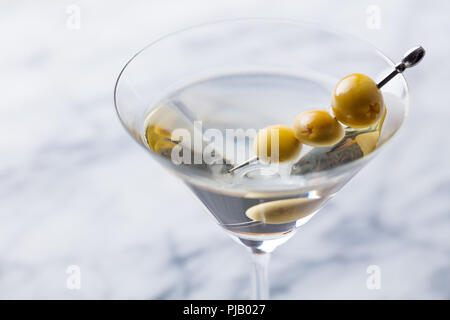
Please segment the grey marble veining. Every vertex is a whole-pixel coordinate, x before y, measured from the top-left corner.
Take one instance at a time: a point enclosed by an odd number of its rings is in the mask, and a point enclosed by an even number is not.
[[[405,74],[411,89],[412,104],[410,117],[398,136],[376,159],[365,168],[317,215],[273,255],[270,272],[272,297],[276,299],[349,298],[407,298],[411,299],[450,298],[450,149],[448,91],[450,72],[445,63],[450,55],[448,2],[394,1],[347,1],[345,7],[338,1],[315,1],[313,6],[297,1],[268,2],[252,1],[154,1],[147,2],[76,1],[80,9],[81,29],[72,31],[66,27],[70,2],[4,2],[0,5],[1,65],[0,139],[0,298],[60,298],[64,299],[103,298],[171,299],[176,298],[247,298],[249,294],[249,258],[246,251],[224,234],[180,181],[168,174],[128,137],[116,117],[112,99],[114,82],[123,65],[133,53],[160,35],[193,24],[220,19],[247,16],[265,16],[306,20],[330,26],[367,39],[394,59],[400,58],[406,49],[420,43],[428,50],[424,63]],[[382,289],[368,291],[366,270],[369,265],[379,265],[382,273]],[[81,269],[81,290],[69,290],[66,286],[68,265],[78,265]],[[373,30],[366,27],[368,5],[380,7],[381,30]]]

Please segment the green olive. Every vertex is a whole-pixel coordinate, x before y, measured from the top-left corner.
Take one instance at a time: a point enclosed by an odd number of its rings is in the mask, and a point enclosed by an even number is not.
[[[382,117],[385,108],[382,94],[373,80],[368,76],[361,74],[352,74],[345,77],[338,82],[334,90],[331,103],[332,110],[337,120],[346,125],[355,128],[366,128],[376,123]]]
[[[300,142],[295,136],[293,129],[284,125],[272,125],[260,130],[254,140],[254,146],[255,152],[259,159],[264,162],[271,163],[284,162],[296,158],[301,151],[302,145]]]
[[[295,119],[294,124],[294,131],[296,138],[301,142],[313,146],[328,146],[333,145],[341,140],[344,136],[344,130],[340,123],[325,110],[310,110],[299,114]]]

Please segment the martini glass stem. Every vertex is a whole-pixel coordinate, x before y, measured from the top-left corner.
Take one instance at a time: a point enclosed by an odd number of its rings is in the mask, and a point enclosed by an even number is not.
[[[252,250],[253,270],[253,286],[252,299],[257,300],[265,300],[269,298],[268,268],[270,257],[270,253],[265,252],[257,250]]]

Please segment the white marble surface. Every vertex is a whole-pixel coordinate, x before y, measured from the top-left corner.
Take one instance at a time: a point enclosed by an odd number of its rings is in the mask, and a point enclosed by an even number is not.
[[[123,64],[134,52],[159,35],[193,24],[225,18],[259,16],[301,19],[323,24],[366,38],[394,58],[400,57],[405,49],[419,43],[428,49],[428,54],[421,66],[407,73],[412,97],[411,115],[405,127],[392,144],[361,172],[308,224],[292,239],[275,252],[270,270],[272,297],[276,299],[349,298],[446,298],[450,298],[450,150],[448,90],[450,78],[447,62],[450,52],[448,15],[450,3],[446,1],[314,1],[314,8],[305,1],[205,1],[150,1],[46,1],[2,1],[0,5],[0,91],[0,298],[135,298],[142,299],[165,298],[247,298],[249,294],[249,259],[246,252],[220,230],[183,185],[165,172],[123,131],[113,110],[112,93],[115,79]],[[381,267],[381,290],[368,290],[366,286],[366,267],[374,264]],[[381,30],[366,28],[366,9],[372,3],[381,9]],[[68,265],[79,265],[81,269],[81,290],[69,290],[66,286]],[[66,29],[67,6],[75,3],[81,10],[81,29]]]

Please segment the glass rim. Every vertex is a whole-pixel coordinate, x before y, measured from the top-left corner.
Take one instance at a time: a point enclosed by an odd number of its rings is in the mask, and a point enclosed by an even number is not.
[[[126,69],[140,54],[168,38],[187,32],[206,27],[212,27],[218,25],[242,22],[259,22],[276,23],[301,27],[305,27],[318,30],[354,41],[362,43],[375,52],[389,65],[395,69],[395,63],[377,47],[369,41],[346,32],[343,32],[331,27],[300,20],[279,18],[255,17],[224,19],[203,23],[193,25],[170,32],[158,37],[136,52],[125,64],[119,73],[115,82],[113,96],[116,113],[122,125],[131,137],[148,152],[147,148],[137,138],[129,129],[120,115],[118,101],[117,102],[119,84]],[[353,167],[357,167],[367,162],[375,157],[381,150],[385,148],[404,126],[409,114],[410,106],[410,102],[409,85],[402,73],[396,76],[401,79],[406,95],[404,106],[405,112],[400,126],[389,139],[377,147],[369,154],[334,168],[326,169],[322,171],[308,173],[288,178],[292,181],[299,180],[312,180],[312,177],[317,178],[322,176],[329,175],[334,178],[348,171]],[[211,186],[211,179],[199,175],[182,173],[167,166],[164,166],[174,174],[184,180],[198,187],[203,188],[217,190],[234,195],[240,195],[251,191],[273,193],[290,191],[294,192],[303,189],[310,189],[311,186],[318,186],[322,183],[308,183],[304,186],[296,186],[285,190],[255,189],[238,189],[235,187],[224,188],[224,185]]]

